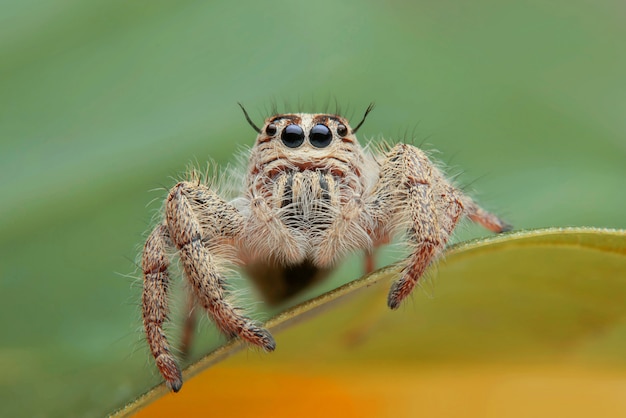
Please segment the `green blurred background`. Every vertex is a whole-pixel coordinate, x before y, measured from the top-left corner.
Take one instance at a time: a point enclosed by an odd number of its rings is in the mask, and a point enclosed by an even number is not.
[[[371,100],[378,105],[360,132],[363,139],[412,139],[432,150],[457,173],[485,206],[499,213],[518,228],[556,226],[626,227],[626,117],[625,5],[620,1],[420,1],[216,2],[210,1],[0,1],[0,278],[0,416],[99,416],[126,402],[160,380],[142,339],[139,314],[140,287],[135,259],[165,192],[149,190],[171,186],[192,160],[201,165],[209,156],[222,165],[232,160],[233,153],[252,143],[254,135],[235,103],[242,100],[258,124],[276,102],[280,110],[324,111],[337,100],[347,116],[357,119]],[[197,357],[211,345],[215,330],[204,320]],[[357,262],[325,289],[360,275]],[[456,238],[463,239],[486,233],[468,226]]]

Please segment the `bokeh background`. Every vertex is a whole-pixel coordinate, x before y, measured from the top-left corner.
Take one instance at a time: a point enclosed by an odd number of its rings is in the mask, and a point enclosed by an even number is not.
[[[172,186],[191,161],[202,165],[209,156],[221,165],[233,161],[233,155],[253,141],[254,135],[235,103],[242,101],[259,124],[276,102],[280,110],[333,111],[336,100],[346,116],[358,118],[371,100],[378,105],[359,133],[365,139],[413,140],[436,153],[485,206],[503,215],[518,228],[553,226],[626,227],[626,130],[626,54],[624,50],[626,5],[620,1],[393,1],[241,2],[161,1],[4,1],[0,3],[0,330],[0,411],[3,416],[101,416],[159,381],[141,337],[138,303],[140,296],[135,259],[165,192],[157,189]],[[215,331],[205,321],[195,357],[214,344]],[[352,262],[327,288],[360,275],[360,264]],[[457,240],[486,234],[475,227],[465,227]]]

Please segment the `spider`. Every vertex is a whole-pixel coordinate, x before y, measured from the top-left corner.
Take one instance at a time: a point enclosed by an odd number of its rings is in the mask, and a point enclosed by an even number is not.
[[[149,348],[168,387],[176,393],[182,387],[182,375],[162,327],[168,316],[169,250],[175,249],[190,289],[191,305],[198,303],[222,332],[230,337],[238,337],[267,351],[274,351],[276,344],[270,332],[244,314],[243,309],[236,306],[228,289],[228,273],[234,264],[241,266],[271,304],[282,301],[314,282],[323,279],[338,261],[358,249],[366,252],[366,270],[373,270],[372,252],[376,247],[390,242],[394,236],[403,236],[411,252],[404,261],[401,276],[392,284],[386,303],[395,310],[411,292],[426,269],[440,254],[462,215],[496,233],[511,229],[508,224],[480,207],[451,183],[421,149],[402,143],[373,152],[359,144],[355,135],[374,106],[369,106],[360,122],[353,129],[344,117],[334,114],[291,113],[274,115],[266,119],[262,128],[257,127],[244,108],[240,105],[248,122],[258,134],[249,155],[244,191],[237,199],[226,201],[208,183],[200,180],[181,181],[170,190],[164,205],[164,220],[149,235],[142,253],[143,286],[142,305],[143,323]]]

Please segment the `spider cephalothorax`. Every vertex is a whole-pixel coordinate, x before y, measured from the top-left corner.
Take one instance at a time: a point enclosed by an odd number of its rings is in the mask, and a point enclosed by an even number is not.
[[[237,336],[268,351],[275,350],[275,341],[269,332],[244,315],[228,296],[228,266],[240,265],[257,285],[268,302],[276,303],[286,299],[311,283],[324,278],[336,263],[351,252],[363,251],[370,257],[376,247],[388,242],[395,236],[405,237],[410,251],[400,277],[393,283],[388,298],[388,306],[394,310],[409,295],[429,264],[441,253],[460,218],[464,215],[494,232],[505,231],[510,227],[494,215],[485,211],[450,183],[420,149],[406,144],[397,144],[385,152],[373,153],[361,146],[354,135],[363,121],[352,130],[347,120],[338,115],[297,113],[271,116],[260,129],[246,116],[258,135],[249,157],[244,190],[241,196],[231,201],[224,200],[206,183],[199,181],[180,182],[171,189],[166,200],[164,221],[153,230],[144,247],[142,262],[144,275],[143,320],[149,346],[161,373],[172,390],[178,391],[182,384],[182,377],[163,331],[163,325],[168,313],[168,247],[176,249],[191,290],[191,300],[202,306],[220,329],[229,336]]]

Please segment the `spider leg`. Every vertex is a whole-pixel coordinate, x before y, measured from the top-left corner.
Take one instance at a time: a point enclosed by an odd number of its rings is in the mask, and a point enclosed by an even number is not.
[[[171,190],[166,203],[166,219],[172,240],[178,250],[185,275],[191,285],[198,302],[208,313],[219,328],[228,336],[237,336],[268,351],[274,350],[275,342],[268,331],[256,325],[253,320],[243,315],[227,298],[226,284],[220,268],[221,263],[219,249],[221,241],[238,237],[243,227],[243,217],[234,207],[228,204],[205,186],[182,181]],[[215,249],[214,254],[209,248]]]
[[[167,296],[169,281],[167,248],[175,247],[178,251],[185,276],[190,283],[193,296],[206,311],[222,332],[230,336],[237,336],[268,351],[275,349],[275,343],[269,331],[256,325],[253,320],[243,315],[228,299],[228,294],[222,266],[229,261],[226,250],[230,242],[237,238],[243,224],[243,217],[235,208],[224,201],[204,185],[181,181],[169,192],[165,207],[166,222],[156,227],[149,237],[144,247],[142,262],[144,285],[142,300],[144,327],[151,352],[169,388],[176,392],[182,387],[182,375],[169,346],[163,327],[169,313]],[[185,349],[185,339],[192,337],[193,317],[189,316],[182,342]]]
[[[143,322],[147,340],[150,350],[156,361],[157,367],[171,390],[176,392],[182,387],[182,374],[171,352],[167,339],[163,330],[163,324],[167,319],[169,311],[168,304],[168,296],[169,276],[167,271],[169,264],[169,260],[165,250],[171,245],[166,225],[159,225],[151,233],[145,244],[142,257],[142,267],[144,279],[142,298],[142,310]]]
[[[410,294],[430,263],[442,252],[452,232],[459,220],[463,210],[460,200],[456,197],[453,189],[449,188],[446,194],[441,194],[442,202],[438,202],[429,179],[428,182],[417,181],[409,186],[409,209],[413,227],[409,231],[409,239],[413,247],[413,251],[400,279],[393,283],[388,296],[388,306],[392,309],[398,308],[402,300]],[[439,207],[441,211],[429,209]],[[427,174],[426,169],[422,174]],[[425,175],[424,180],[428,179]]]
[[[372,273],[376,268],[376,261],[378,249],[383,245],[389,244],[390,240],[388,236],[383,237],[378,237],[377,241],[373,243],[372,249],[367,249],[364,254],[364,274],[366,275]],[[369,227],[371,228],[371,224]]]
[[[401,278],[392,284],[388,297],[388,306],[392,309],[398,308],[401,302],[410,294],[428,266],[441,253],[460,218],[464,214],[493,231],[502,232],[509,226],[494,215],[481,208],[449,183],[421,150],[407,144],[397,144],[386,156],[381,168],[379,181],[370,203],[370,208],[378,225],[376,236],[387,236],[394,233],[394,229],[405,228],[411,249],[411,253],[407,259]]]
[[[188,298],[187,303],[186,315],[184,320],[182,336],[181,337],[180,352],[181,358],[186,359],[189,353],[193,338],[196,322],[196,299],[193,293],[189,290],[187,297]]]
[[[364,261],[364,274],[366,275],[371,273],[375,270],[376,262],[374,251],[375,250],[370,250],[365,252]]]
[[[473,200],[466,196],[462,196],[462,201],[465,213],[472,221],[480,224],[485,228],[496,233],[500,233],[510,231],[513,227],[493,214],[485,210],[476,204]]]

